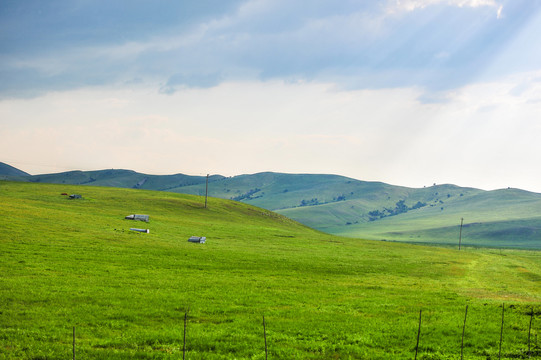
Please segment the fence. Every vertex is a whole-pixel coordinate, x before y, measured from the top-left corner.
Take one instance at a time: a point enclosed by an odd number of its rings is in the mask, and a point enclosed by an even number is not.
[[[527,340],[524,345],[524,350],[522,355],[512,357],[518,358],[537,359],[541,358],[541,349],[537,343],[537,337],[532,342],[532,326],[534,322],[535,314],[532,306],[529,316],[529,322]],[[416,338],[415,353],[411,356],[416,360],[420,354],[419,350],[419,346],[423,339],[422,334],[423,327],[422,324],[422,310],[420,308],[418,324],[416,331]],[[189,351],[189,347],[187,343],[187,334],[189,329],[188,324],[188,310],[184,314],[182,353],[182,358],[185,360],[186,356]],[[505,304],[501,305],[501,319],[498,354],[498,359],[502,359],[502,347],[504,343]],[[460,359],[464,360],[464,341],[466,337],[467,330],[468,304],[465,309],[460,342]],[[267,326],[264,314],[262,317],[262,331],[261,352],[264,348],[265,354],[265,359],[267,360],[269,355],[267,333]],[[73,326],[72,352],[73,356],[73,360],[75,360],[77,355],[76,342],[76,328]]]

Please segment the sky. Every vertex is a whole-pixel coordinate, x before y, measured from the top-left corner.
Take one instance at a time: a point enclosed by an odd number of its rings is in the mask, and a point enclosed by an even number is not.
[[[196,0],[192,1],[144,0],[0,0],[0,160],[34,175],[72,170],[129,169],[148,174],[234,175],[270,172],[336,174],[358,179],[412,187],[448,183],[488,190],[513,187],[541,193],[541,11],[541,0]]]

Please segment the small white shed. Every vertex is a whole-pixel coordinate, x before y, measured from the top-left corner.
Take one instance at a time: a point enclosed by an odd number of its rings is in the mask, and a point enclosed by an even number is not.
[[[142,221],[147,222],[149,222],[149,215],[133,214],[125,217],[125,219],[134,220]]]
[[[205,243],[206,239],[206,237],[192,236],[188,239],[189,242],[200,243]]]

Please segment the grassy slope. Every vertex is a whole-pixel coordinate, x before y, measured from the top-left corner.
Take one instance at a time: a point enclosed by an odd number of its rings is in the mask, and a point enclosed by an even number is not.
[[[348,236],[358,236],[361,232],[366,238],[379,239],[400,240],[457,244],[459,237],[459,229],[460,219],[464,217],[464,226],[462,234],[463,243],[475,246],[516,247],[523,247],[541,250],[541,195],[514,189],[506,189],[489,192],[484,192],[457,198],[446,203],[420,209],[396,216],[385,218],[378,221],[356,224],[346,227],[336,227],[327,231]]]
[[[273,210],[290,209],[294,208],[301,212],[311,212],[315,206],[300,206],[303,199],[308,202],[317,198],[319,205],[330,205],[340,208],[352,206],[349,202],[355,204],[362,204],[366,209],[373,210],[385,207],[393,207],[398,200],[407,199],[407,203],[412,205],[419,201],[426,202],[443,200],[448,201],[447,195],[454,197],[479,193],[483,190],[459,187],[452,185],[440,185],[427,188],[417,189],[391,185],[379,182],[367,182],[336,175],[300,174],[266,173],[260,173],[251,175],[243,175],[230,178],[219,179],[209,183],[209,193],[213,196],[223,198],[233,198],[243,195],[247,195],[250,190],[259,189],[250,196],[242,199],[243,202]],[[205,183],[187,186],[169,189],[174,192],[204,195],[205,191]],[[336,201],[340,197],[344,198],[344,201]],[[356,218],[362,217],[359,213]]]
[[[103,186],[127,188],[138,188],[152,190],[168,190],[182,186],[189,186],[195,184],[205,184],[205,177],[201,176],[191,176],[182,174],[168,175],[151,175],[143,174],[130,170],[109,169],[111,170],[85,171],[72,171],[60,173],[31,176],[28,181],[44,183],[56,183],[80,185],[86,185]],[[222,176],[216,175],[209,179],[214,180],[223,178]]]
[[[468,206],[468,202],[476,195],[485,193],[484,191],[468,188],[463,188],[452,185],[440,185],[421,189],[394,187],[388,185],[392,190],[384,192],[376,191],[372,193],[368,192],[365,197],[359,197],[320,206],[305,208],[301,207],[290,209],[278,210],[283,214],[303,222],[312,218],[316,228],[326,231],[332,231],[336,228],[343,228],[348,221],[353,224],[369,222],[370,218],[368,212],[375,210],[381,211],[385,208],[394,209],[398,200],[405,200],[405,204],[410,208],[418,202],[426,203],[426,207],[407,213],[426,214],[426,210],[431,208],[438,209],[453,204],[457,207]],[[338,214],[335,219],[327,219],[320,221],[317,216],[318,212]],[[393,222],[404,214],[385,218],[388,223]]]
[[[265,314],[270,355],[272,359],[338,359],[359,358],[382,359],[411,359],[414,352],[419,308],[424,311],[419,359],[456,359],[458,355],[464,306],[469,305],[465,356],[469,359],[484,359],[497,356],[500,334],[501,302],[507,303],[503,358],[515,357],[525,353],[530,308],[535,308],[533,336],[540,332],[541,296],[541,256],[539,252],[507,250],[503,251],[439,248],[341,238],[319,233],[268,211],[234,202],[211,198],[206,210],[200,197],[159,192],[74,186],[0,182],[0,206],[3,211],[3,230],[0,235],[0,359],[63,359],[71,357],[71,327],[76,325],[78,359],[178,359],[181,355],[184,311],[189,308],[187,359],[264,359],[261,316]],[[150,223],[135,223],[122,218],[131,212],[151,215]],[[203,246],[186,242],[190,235],[205,235],[209,240]],[[67,200],[60,192],[82,193],[83,200]],[[148,235],[127,231],[132,226],[151,228]],[[541,354],[538,344],[533,356]]]
[[[22,177],[29,176],[29,174],[12,166],[2,162],[0,162],[0,176],[11,177],[9,176],[18,177]]]
[[[276,211],[306,225],[332,234],[373,239],[437,243],[456,243],[458,238],[457,225],[463,217],[466,222],[465,240],[468,245],[541,249],[541,194],[512,189],[485,191],[446,184],[417,189],[396,186],[375,182],[365,182],[334,175],[302,175],[271,173],[262,173],[225,179],[209,183],[209,193],[220,198],[233,198],[254,192],[240,201]],[[393,209],[398,200],[405,200],[407,206],[411,207],[418,202],[427,203],[426,207],[398,215],[372,221],[369,212],[376,210]],[[204,184],[170,189],[172,191],[204,195]],[[303,200],[309,206],[299,206]],[[312,199],[317,199],[318,204],[314,206]],[[344,200],[336,201],[341,196]]]
[[[302,200],[309,200],[317,197],[320,202],[332,202],[335,197],[342,195],[345,191],[349,192],[362,188],[366,191],[368,186],[372,184],[334,175],[288,174],[267,172],[250,175],[242,175],[209,182],[209,192],[212,196],[229,199],[245,195],[252,190],[260,189],[251,196],[243,199],[243,202],[273,210],[299,206]],[[205,194],[205,184],[175,188],[169,191],[201,195]],[[384,185],[380,183],[374,183]]]
[[[485,191],[448,185],[441,185],[418,189],[395,186],[377,182],[366,182],[335,175],[289,174],[267,172],[226,178],[216,175],[209,179],[209,192],[211,196],[223,198],[234,198],[246,203],[276,211],[309,226],[329,233],[348,236],[401,241],[415,241],[437,243],[454,243],[457,238],[456,226],[464,217],[468,231],[466,241],[473,245],[522,247],[541,249],[541,222],[537,214],[541,214],[541,195],[517,190]],[[201,195],[205,195],[205,177],[178,174],[165,176],[147,175],[127,170],[103,170],[86,172],[78,171],[21,178],[16,180],[53,183],[78,184],[149,189]],[[426,203],[427,207],[396,216],[388,217],[381,220],[372,221],[369,212],[376,210],[393,209],[398,200],[405,200],[407,206],[411,207],[418,202]]]

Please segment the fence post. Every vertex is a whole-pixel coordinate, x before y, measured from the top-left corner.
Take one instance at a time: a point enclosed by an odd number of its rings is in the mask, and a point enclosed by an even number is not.
[[[532,357],[531,356],[530,340],[531,330],[533,318],[534,311],[533,310],[533,306],[531,309],[531,315],[529,324],[528,339],[528,358]]]
[[[73,348],[72,346],[73,352],[73,360],[77,359],[76,358],[75,341],[76,334],[75,331],[75,325],[73,328]]]
[[[415,360],[417,359],[418,350],[420,337],[421,328],[422,310],[421,308],[419,315],[419,324],[418,328],[417,341],[415,355]]]
[[[186,343],[186,335],[187,317],[187,312],[185,312],[184,321],[184,326],[183,343],[183,360],[185,359]]]
[[[502,313],[501,330],[500,338],[499,353],[499,359],[501,359],[501,350],[503,338],[503,334],[504,320],[504,303],[502,303]]]
[[[206,185],[205,202],[205,208],[207,208],[208,191],[208,186],[209,174],[207,174],[206,179]]]
[[[461,248],[461,234],[462,234],[463,220],[465,219],[461,218],[460,230],[459,237],[459,252]]]
[[[264,335],[265,351],[265,359],[267,360],[268,355],[267,346],[266,330],[265,319],[264,314],[263,317],[263,325]]]
[[[460,359],[463,360],[463,354],[464,340],[465,330],[467,315],[468,309],[468,305],[466,305],[465,315],[464,319],[463,328],[462,336],[461,351],[461,355]]]

